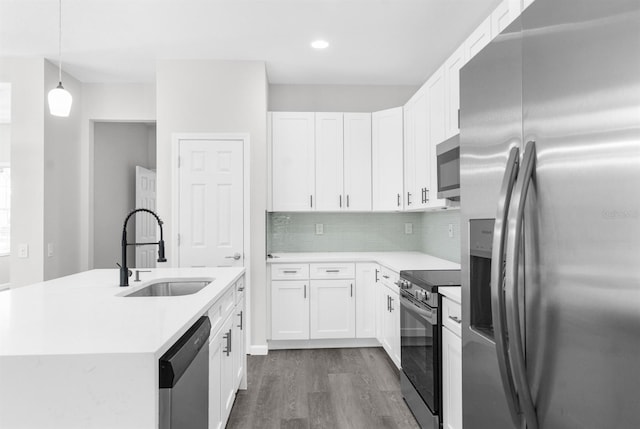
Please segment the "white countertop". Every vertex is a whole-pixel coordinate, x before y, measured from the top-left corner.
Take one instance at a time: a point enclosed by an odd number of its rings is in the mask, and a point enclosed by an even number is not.
[[[461,287],[457,286],[453,286],[449,287],[439,287],[438,289],[438,293],[449,298],[454,301],[460,304],[461,302],[461,291],[462,293]]]
[[[130,278],[130,287],[119,287],[118,269],[93,270],[0,293],[0,356],[55,355],[72,355],[114,353],[151,353],[159,358],[220,296],[221,292],[244,273],[244,268],[160,268],[148,273],[141,273],[142,282],[137,283]],[[212,283],[193,295],[166,297],[126,297],[119,296],[141,288],[152,280],[179,278],[215,278]]]
[[[375,262],[397,272],[404,270],[417,270],[460,269],[460,264],[419,252],[325,252],[321,253],[272,253],[273,258],[267,258],[268,263],[305,263],[324,262]]]

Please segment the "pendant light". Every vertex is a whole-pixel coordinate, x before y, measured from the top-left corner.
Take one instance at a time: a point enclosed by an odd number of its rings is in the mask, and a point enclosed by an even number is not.
[[[57,87],[51,90],[48,94],[48,101],[50,112],[53,116],[68,117],[69,115],[72,103],[72,97],[70,93],[63,88],[62,81],[61,56],[61,24],[62,20],[61,17],[62,13],[61,8],[61,0],[59,0],[59,83]]]

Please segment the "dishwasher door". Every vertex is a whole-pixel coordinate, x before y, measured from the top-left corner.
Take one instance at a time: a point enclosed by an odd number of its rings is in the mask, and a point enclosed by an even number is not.
[[[159,429],[208,429],[208,384],[209,362],[208,355],[209,347],[208,342],[211,326],[209,318],[203,315],[159,360]]]

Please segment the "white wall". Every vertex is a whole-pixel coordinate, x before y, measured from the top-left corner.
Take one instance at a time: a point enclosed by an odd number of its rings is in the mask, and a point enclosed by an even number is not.
[[[44,117],[44,246],[42,250],[44,262],[44,281],[81,271],[80,256],[80,229],[81,161],[80,157],[81,147],[82,93],[81,83],[69,75],[63,74],[63,86],[74,96],[70,116],[65,118],[52,116],[46,107]],[[44,87],[45,93],[57,86],[58,80],[58,68],[45,60],[45,72]],[[49,243],[53,244],[54,254],[48,257],[47,248]]]
[[[196,133],[217,132],[250,134],[251,152],[250,188],[251,196],[251,249],[244,249],[250,252],[251,298],[251,344],[266,346],[266,307],[265,218],[267,185],[266,158],[266,120],[268,87],[264,62],[198,60],[160,60],[157,64],[156,74],[157,94],[157,152],[158,190],[157,197],[158,211],[165,223],[165,241],[175,240],[175,232],[171,211],[172,206],[171,195],[171,155],[172,133]],[[170,244],[167,249],[168,264],[173,264]]]
[[[81,199],[81,215],[80,219],[81,231],[80,247],[81,251],[81,266],[84,270],[93,268],[93,253],[94,249],[93,238],[94,229],[93,218],[94,196],[93,192],[94,146],[94,122],[154,122],[156,118],[156,88],[154,84],[127,83],[123,84],[86,83],[82,85],[83,95],[82,143],[81,152],[81,176],[82,180]]]
[[[135,208],[135,167],[139,165],[146,168],[154,168],[150,165],[150,135],[153,136],[153,147],[155,148],[155,126],[139,123],[95,122],[94,127],[94,211],[94,268],[115,268],[115,263],[121,261],[121,235],[122,225],[126,215]],[[128,267],[135,267],[135,248],[128,248]],[[132,218],[128,226],[128,237],[135,238],[135,222]],[[153,163],[155,166],[155,149],[153,153]]]
[[[44,117],[45,110],[44,59],[14,59],[0,58],[0,81],[12,83],[12,125],[11,133],[12,197],[11,206],[12,230],[11,282],[14,287],[42,281],[44,276],[43,252],[44,220]],[[18,243],[29,244],[29,258],[17,258]]]
[[[372,112],[404,105],[419,87],[415,86],[381,86],[319,85],[269,85],[269,98],[268,105],[270,111],[353,112]]]

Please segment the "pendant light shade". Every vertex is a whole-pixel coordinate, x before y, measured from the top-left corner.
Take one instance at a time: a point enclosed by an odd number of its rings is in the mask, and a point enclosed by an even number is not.
[[[61,5],[61,0],[59,0],[59,83],[57,87],[51,90],[48,94],[48,101],[50,112],[53,116],[68,117],[70,113],[72,102],[72,95],[66,90],[65,90],[62,84],[61,55],[61,23],[62,21],[61,16],[62,12]]]
[[[53,116],[68,117],[70,113],[72,102],[72,97],[70,93],[62,87],[62,82],[59,82],[59,85],[48,93],[48,101],[50,112]]]

